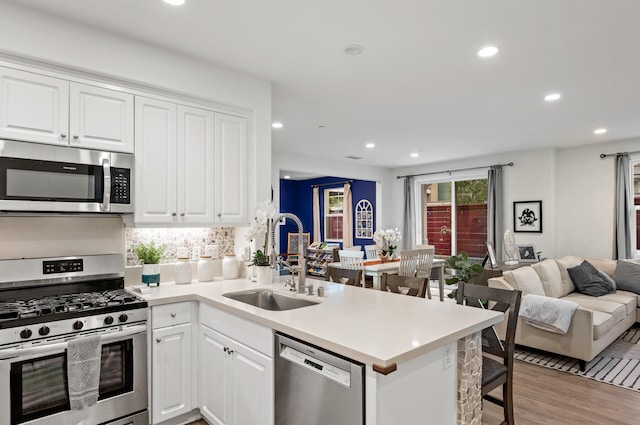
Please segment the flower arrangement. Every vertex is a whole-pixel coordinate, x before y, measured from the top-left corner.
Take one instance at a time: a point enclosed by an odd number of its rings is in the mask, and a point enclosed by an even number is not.
[[[246,236],[248,241],[252,241],[264,235],[264,249],[256,251],[253,257],[253,265],[269,265],[268,254],[269,232],[273,219],[276,215],[276,209],[272,202],[267,200],[256,206],[254,221],[251,224]]]
[[[383,256],[388,256],[390,257],[394,255],[397,249],[397,244],[393,246],[393,242],[401,241],[402,237],[400,230],[397,228],[392,228],[394,229],[378,230],[374,233],[373,238],[378,248]]]

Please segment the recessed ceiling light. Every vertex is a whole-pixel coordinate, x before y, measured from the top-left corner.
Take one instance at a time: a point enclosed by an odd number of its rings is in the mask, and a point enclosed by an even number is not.
[[[359,55],[363,52],[364,48],[363,46],[355,44],[351,44],[346,46],[345,45],[344,50],[343,50],[345,54],[353,56],[357,56]]]
[[[272,127],[276,129],[280,129],[283,128],[283,124],[280,122],[273,122],[272,125]]]
[[[605,128],[599,128],[595,130],[594,129],[594,134],[599,135],[605,134],[607,131],[607,129]]]
[[[558,100],[562,97],[561,96],[559,93],[551,93],[547,95],[544,98],[545,101],[550,102]]]
[[[185,0],[163,0],[165,3],[174,6],[179,6],[184,4],[185,2]]]
[[[412,153],[409,155],[413,158],[419,157],[419,154],[417,153]]]
[[[290,175],[286,175],[285,174],[284,179],[289,179],[292,177]]]
[[[373,143],[367,143],[365,146],[370,149],[375,147],[375,144]]]
[[[497,46],[496,46],[490,45],[492,46],[486,46],[480,49],[477,54],[481,57],[485,58],[487,57],[491,57],[497,54],[499,50]]]

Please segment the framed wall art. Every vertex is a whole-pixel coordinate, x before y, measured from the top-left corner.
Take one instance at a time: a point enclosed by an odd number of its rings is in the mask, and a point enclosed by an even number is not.
[[[542,201],[518,201],[513,203],[513,218],[514,222],[513,224],[514,232],[542,233]]]

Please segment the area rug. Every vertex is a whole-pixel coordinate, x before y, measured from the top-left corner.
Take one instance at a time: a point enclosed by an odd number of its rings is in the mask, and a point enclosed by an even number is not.
[[[632,327],[622,335],[594,359],[586,364],[586,371],[580,371],[578,360],[563,356],[546,353],[525,351],[527,350],[522,348],[517,348],[514,355],[515,359],[604,382],[610,384],[640,392],[640,328]]]

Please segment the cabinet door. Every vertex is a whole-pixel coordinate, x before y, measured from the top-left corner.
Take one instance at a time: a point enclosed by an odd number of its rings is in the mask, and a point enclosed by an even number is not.
[[[63,80],[8,68],[0,67],[0,138],[12,139],[58,145],[68,145],[69,108],[69,83]]]
[[[135,222],[140,223],[177,223],[176,174],[176,105],[171,103],[139,97],[135,98],[135,135],[136,139],[135,148],[135,162],[136,166],[135,187]]]
[[[247,224],[247,119],[224,114],[216,113],[215,120],[216,144],[215,177],[215,199],[216,221],[221,224],[240,223]]]
[[[274,425],[274,394],[273,359],[239,343],[231,345],[234,377],[233,423],[237,425],[247,424],[258,425]]]
[[[133,95],[103,88],[72,82],[70,88],[70,140],[71,146],[109,151],[134,153],[134,100]]]
[[[152,419],[155,424],[191,411],[192,365],[191,358],[192,354],[191,347],[191,323],[153,330],[152,377]]]
[[[230,339],[206,326],[200,325],[200,334],[199,387],[199,399],[198,406],[202,415],[211,423],[217,425],[231,424],[230,415],[230,408],[232,397],[232,372],[230,366],[229,351]]]
[[[178,205],[179,223],[189,223],[214,224],[214,174],[214,112],[178,105],[178,150],[177,154],[178,174]]]

